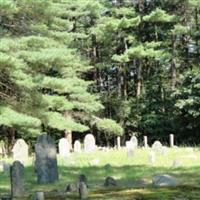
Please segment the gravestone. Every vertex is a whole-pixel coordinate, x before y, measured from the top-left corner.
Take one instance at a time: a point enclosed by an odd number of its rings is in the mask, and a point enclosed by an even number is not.
[[[80,153],[81,151],[81,144],[79,140],[76,140],[74,143],[74,152],[76,153]]]
[[[144,136],[144,148],[148,148],[148,140],[147,136]]]
[[[16,161],[18,160],[19,161],[23,163],[23,164],[27,161],[28,157],[28,146],[24,140],[22,139],[18,139],[14,145],[12,150],[13,154],[13,160]]]
[[[59,140],[59,145],[58,143],[59,151],[59,155],[64,158],[68,157],[70,154],[70,145],[67,139],[65,138],[63,138]]]
[[[167,174],[160,174],[162,175],[157,175],[153,177],[152,182],[153,186],[158,187],[172,187],[177,186],[177,181],[171,176]]]
[[[173,168],[176,168],[181,167],[181,161],[179,160],[173,160],[172,165]]]
[[[35,163],[35,167],[37,174],[37,180],[39,184],[53,183],[57,181],[58,181],[58,170],[56,152],[56,148],[55,144],[53,140],[49,135],[45,134],[38,136],[38,138],[35,147],[35,159],[36,157]]]
[[[168,148],[165,146],[164,146],[160,149],[160,153],[164,156],[166,156],[168,152]]]
[[[156,151],[161,151],[162,149],[162,145],[160,141],[155,141],[152,146],[152,149]]]
[[[117,186],[117,182],[116,181],[113,177],[109,176],[107,177],[106,178],[104,184],[105,187],[112,186]]]
[[[127,150],[127,157],[129,158],[134,157],[135,154],[134,149],[130,148]]]
[[[44,196],[44,192],[36,192],[33,197],[33,200],[44,200],[45,199]]]
[[[80,182],[78,186],[79,192],[79,198],[82,199],[86,199],[88,197],[88,193],[87,184],[86,186],[85,182]]]
[[[117,140],[117,149],[120,149],[121,147],[121,139],[118,135]]]
[[[99,159],[94,159],[90,161],[89,162],[90,166],[97,166],[99,163],[100,162]]]
[[[137,148],[138,146],[138,140],[136,136],[132,136],[130,140],[132,147],[133,148]]]
[[[24,175],[24,168],[23,164],[19,161],[15,161],[11,167],[10,178],[11,176],[11,194],[12,198],[17,197],[23,197],[25,192],[24,181],[23,177]]]
[[[95,138],[94,137],[92,134],[87,134],[84,139],[84,151],[88,153],[93,152],[96,150]]]
[[[174,147],[174,135],[172,134],[170,134],[170,147]]]
[[[148,156],[148,157],[150,164],[154,164],[156,160],[156,157],[155,152],[151,151]]]

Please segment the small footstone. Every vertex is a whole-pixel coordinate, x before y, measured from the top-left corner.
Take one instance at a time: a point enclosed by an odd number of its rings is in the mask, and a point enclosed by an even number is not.
[[[36,192],[33,197],[33,200],[44,200],[45,199],[44,196],[44,192]]]
[[[78,187],[79,191],[79,198],[82,199],[86,199],[88,197],[88,193],[87,186],[85,183],[86,182],[80,182]]]
[[[104,186],[108,187],[109,186],[117,186],[116,180],[112,177],[108,176],[110,177],[106,177],[105,181]]]
[[[108,170],[112,167],[109,163],[104,166],[105,170]]]

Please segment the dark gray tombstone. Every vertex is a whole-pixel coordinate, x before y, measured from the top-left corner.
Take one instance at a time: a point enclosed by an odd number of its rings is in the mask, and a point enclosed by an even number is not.
[[[36,192],[33,197],[33,200],[44,200],[45,199],[44,196],[44,192]]]
[[[87,184],[86,186],[85,182],[80,182],[79,185],[79,198],[81,199],[85,199],[88,197],[88,193]]]
[[[53,183],[58,181],[58,175],[57,156],[56,147],[54,142],[52,138],[48,135],[47,134],[43,134],[38,137],[37,142],[35,146],[35,155],[36,159],[35,162],[35,166],[37,174],[37,180],[39,184]]]
[[[19,161],[15,161],[11,167],[10,175],[11,179],[11,194],[12,198],[17,197],[23,197],[25,195],[24,178],[23,180],[24,172],[24,168],[23,164]]]

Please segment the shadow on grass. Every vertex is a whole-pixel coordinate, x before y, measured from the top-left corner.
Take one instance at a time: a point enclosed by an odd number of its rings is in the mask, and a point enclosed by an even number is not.
[[[174,196],[179,197],[185,197],[189,199],[200,200],[200,167],[180,168],[175,169],[162,167],[152,167],[143,165],[139,165],[133,166],[126,165],[121,167],[113,166],[109,169],[105,169],[104,167],[83,167],[63,166],[59,166],[59,182],[54,184],[40,185],[37,184],[36,175],[32,167],[29,166],[25,168],[25,172],[24,176],[26,189],[31,193],[41,190],[45,191],[60,190],[64,190],[67,183],[72,183],[76,184],[76,181],[79,174],[85,174],[87,177],[90,190],[90,195],[88,199],[107,199],[111,200],[118,199],[128,200],[139,199],[145,199],[165,200],[172,199]],[[151,183],[151,179],[153,175],[164,173],[170,174],[176,177],[179,181],[181,185],[180,187],[172,188],[152,188]],[[0,194],[8,194],[10,190],[10,182],[8,174],[0,173]],[[118,186],[115,188],[103,188],[104,180],[107,176],[113,176],[117,180]],[[70,199],[77,199],[76,194],[75,196]]]

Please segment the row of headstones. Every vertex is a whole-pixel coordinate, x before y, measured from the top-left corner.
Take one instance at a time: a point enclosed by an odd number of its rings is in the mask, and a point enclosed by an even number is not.
[[[37,180],[38,184],[43,184],[54,183],[58,181],[59,179],[57,160],[57,153],[56,146],[54,141],[49,135],[45,134],[39,136],[35,145],[35,157],[34,168],[37,175]],[[11,194],[12,198],[15,197],[23,197],[25,192],[25,187],[23,179],[24,170],[24,166],[23,163],[18,160],[16,161],[15,161],[11,167],[10,173],[11,177]],[[95,139],[90,135],[86,137],[86,146],[89,145],[87,150],[91,151],[95,144]],[[25,145],[24,141],[22,140],[21,139],[21,144]],[[90,147],[92,139],[93,144],[92,148],[91,145]]]
[[[136,136],[132,136],[130,140],[128,141],[126,141],[126,148],[129,149],[134,149],[138,147],[138,140]],[[152,146],[153,150],[155,148],[159,148],[163,145],[159,142],[161,141],[155,141]],[[172,134],[171,133],[169,137],[170,141],[170,147],[174,147],[174,135]],[[148,143],[148,139],[147,136],[144,136],[144,148],[148,148],[149,147]],[[117,147],[120,148],[120,137],[118,137],[117,140]]]
[[[22,162],[26,161],[28,157],[28,146],[24,140],[19,138],[13,147],[12,151],[13,153],[13,158],[14,160],[18,160]],[[91,134],[87,134],[84,139],[84,151],[87,152],[91,152],[95,151],[96,147],[96,144],[94,136]],[[58,148],[59,146],[59,155],[63,157],[65,157],[69,156],[70,152],[70,145],[67,139],[65,138],[63,138],[59,140]],[[134,136],[133,135],[129,141],[126,141],[126,148],[129,149],[134,149],[138,147],[138,141],[137,137]],[[82,150],[80,141],[76,140],[74,144],[74,152],[81,152]],[[173,147],[174,147],[174,135],[172,134],[170,134],[170,146]],[[156,148],[161,146],[161,142],[157,141],[152,145],[152,148]],[[148,145],[147,136],[144,136],[144,147],[148,149]],[[117,147],[120,148],[120,137],[118,137],[117,140]]]
[[[18,139],[14,145],[12,150],[13,154],[13,160],[18,160],[22,162],[23,164],[28,158],[28,146],[26,142],[22,139]],[[59,140],[58,148],[59,150],[59,155],[63,157],[67,157],[70,153],[70,144],[66,138],[63,138]],[[84,139],[84,151],[87,152],[91,152],[95,151],[96,147],[95,139],[93,135],[91,134],[87,134]],[[74,144],[74,152],[81,152],[82,150],[80,141],[76,140]]]

